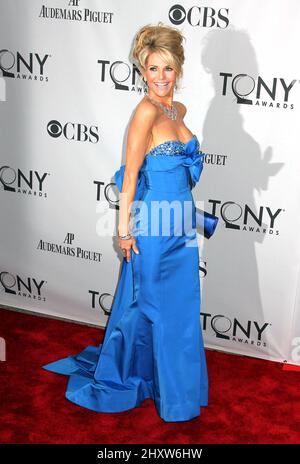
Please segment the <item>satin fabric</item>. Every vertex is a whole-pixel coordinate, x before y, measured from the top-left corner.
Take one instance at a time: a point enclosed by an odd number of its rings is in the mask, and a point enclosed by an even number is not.
[[[146,155],[137,180],[135,199],[138,205],[133,208],[134,224],[133,231],[140,254],[135,254],[131,248],[131,261],[122,260],[120,277],[103,341],[98,347],[90,345],[78,353],[42,366],[47,370],[69,376],[65,395],[67,399],[83,407],[99,412],[121,412],[136,407],[147,398],[153,399],[159,416],[166,422],[185,421],[200,415],[201,407],[208,405],[208,377],[200,317],[201,296],[199,274],[199,255],[196,230],[196,210],[191,189],[199,180],[203,167],[203,158],[196,135],[186,145],[179,141],[168,141],[160,145]],[[164,213],[153,219],[151,212],[152,202],[177,201],[178,205],[189,204],[188,213],[169,214],[170,233],[166,236],[162,223]],[[125,166],[123,164],[115,174],[115,181],[121,193]],[[186,229],[179,230],[187,216],[190,226]],[[151,234],[154,221],[156,228],[156,235]]]
[[[214,233],[219,220],[219,218],[207,212],[200,209],[201,208],[196,208],[196,223],[200,230],[203,231],[204,235],[206,238],[210,238]]]

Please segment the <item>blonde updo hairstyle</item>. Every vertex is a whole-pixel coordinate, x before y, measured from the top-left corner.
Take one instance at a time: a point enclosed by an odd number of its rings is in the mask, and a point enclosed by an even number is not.
[[[164,25],[161,21],[156,25],[145,25],[136,33],[131,54],[131,58],[141,72],[146,70],[148,55],[154,52],[159,54],[163,60],[175,70],[177,76],[176,79],[176,86],[178,89],[178,80],[182,78],[183,72],[182,68],[185,58],[182,42],[185,38],[178,29]]]

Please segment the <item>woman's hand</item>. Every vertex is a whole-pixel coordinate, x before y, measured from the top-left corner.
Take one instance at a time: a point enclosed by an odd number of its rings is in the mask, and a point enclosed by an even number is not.
[[[122,239],[118,238],[118,244],[121,249],[123,253],[124,257],[126,257],[127,262],[131,261],[130,260],[130,253],[131,247],[135,253],[139,254],[139,251],[136,245],[136,242],[134,237],[132,235],[130,239]]]

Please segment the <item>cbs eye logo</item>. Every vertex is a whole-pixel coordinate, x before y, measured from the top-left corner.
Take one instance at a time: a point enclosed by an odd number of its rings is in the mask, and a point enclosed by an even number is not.
[[[173,6],[172,6],[169,12],[169,18],[172,23],[177,25],[181,24],[185,21],[186,17],[186,12],[183,6],[182,6],[178,4]]]
[[[58,138],[62,136],[68,140],[73,140],[75,141],[96,143],[99,141],[98,126],[92,126],[88,127],[87,125],[80,123],[66,122],[64,125],[57,120],[51,120],[47,125],[47,133],[53,138]]]
[[[193,6],[186,10],[183,6],[179,4],[175,4],[170,8],[169,13],[169,19],[171,23],[177,26],[180,25],[186,20],[191,26],[210,27],[218,27],[224,29],[229,25],[229,21],[228,16],[229,10],[225,8],[220,8],[218,11],[211,7],[207,7]]]
[[[49,122],[47,126],[47,130],[48,134],[54,138],[59,138],[62,132],[62,126],[58,121],[54,120],[53,120]]]

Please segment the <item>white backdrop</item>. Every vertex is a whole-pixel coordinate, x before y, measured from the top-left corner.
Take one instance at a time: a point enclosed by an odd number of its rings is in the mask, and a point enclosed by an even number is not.
[[[0,304],[101,326],[106,325],[119,273],[121,258],[115,238],[118,200],[113,174],[124,161],[128,123],[135,107],[143,95],[141,82],[129,56],[134,34],[143,25],[160,21],[178,27],[186,37],[184,75],[181,89],[173,97],[187,105],[186,125],[199,139],[206,156],[201,181],[193,191],[195,200],[204,200],[204,208],[220,216],[218,230],[209,241],[200,236],[201,318],[206,347],[255,357],[300,364],[300,298],[298,293],[300,253],[299,231],[300,164],[298,136],[300,96],[300,65],[298,57],[300,4],[297,0],[241,0],[208,0],[205,4],[188,1],[174,2],[155,0],[150,2],[86,0],[71,1],[51,0],[46,5],[40,0],[0,0],[0,134],[1,138],[0,183],[1,221]],[[106,236],[100,235],[104,217],[106,226],[114,228]]]

